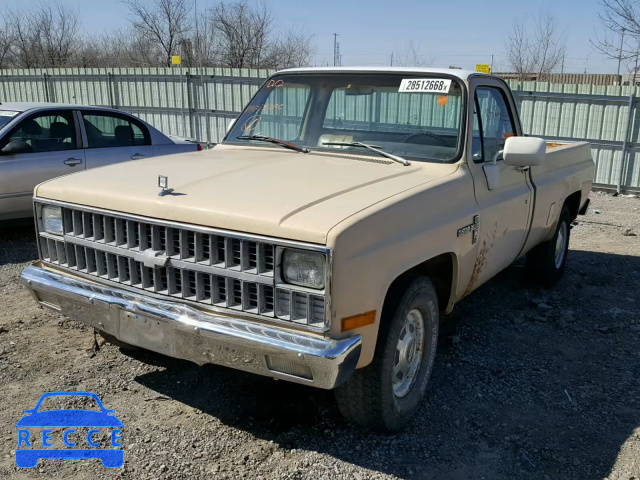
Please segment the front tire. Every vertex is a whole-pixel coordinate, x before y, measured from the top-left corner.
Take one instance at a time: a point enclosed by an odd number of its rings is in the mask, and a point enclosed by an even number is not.
[[[433,283],[427,278],[418,278],[409,284],[395,307],[384,311],[373,361],[370,365],[355,372],[353,377],[334,391],[340,411],[346,418],[367,428],[388,433],[398,432],[412,419],[425,393],[434,362],[437,345],[439,320],[438,299]]]
[[[537,246],[528,253],[526,259],[526,265],[529,278],[536,283],[548,288],[553,286],[560,280],[564,273],[568,254],[571,224],[571,215],[568,207],[564,204],[555,233],[552,239]]]

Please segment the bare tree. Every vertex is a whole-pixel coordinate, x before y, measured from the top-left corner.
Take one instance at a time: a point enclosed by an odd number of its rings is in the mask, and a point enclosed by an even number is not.
[[[217,55],[223,64],[232,68],[255,67],[263,66],[268,59],[268,46],[273,27],[273,19],[263,2],[253,7],[245,0],[241,0],[234,3],[221,3],[215,6],[210,12],[209,21],[217,31]]]
[[[564,38],[559,32],[555,21],[550,14],[540,14],[533,21],[525,19],[516,19],[508,36],[507,43],[507,56],[511,69],[518,74],[520,79],[525,79],[529,74],[540,80],[557,70],[561,66],[566,50]]]
[[[170,64],[171,55],[181,54],[183,63],[187,67],[223,65],[233,67],[278,68],[308,65],[313,51],[312,36],[300,30],[284,30],[275,28],[273,18],[264,3],[252,3],[248,0],[230,0],[236,3],[221,3],[208,10],[205,20],[195,24],[191,16],[193,0],[121,0],[129,9],[130,26],[104,34],[80,36],[80,19],[77,12],[64,7],[61,0],[41,0],[34,7],[8,13],[0,23],[0,67],[38,68],[78,66],[83,67],[147,67]]]
[[[597,35],[591,42],[595,48],[609,58],[618,60],[620,65],[624,60],[629,65],[636,65],[638,61],[640,38],[640,4],[632,0],[601,0],[599,3],[604,10],[598,14],[605,33],[601,36]]]
[[[529,73],[533,71],[532,61],[530,53],[530,41],[524,19],[515,19],[513,23],[511,32],[508,34],[507,51],[508,61],[513,71],[518,74],[521,81]]]
[[[273,68],[289,68],[300,67],[309,65],[311,57],[314,52],[314,48],[311,42],[313,37],[299,30],[293,29],[284,32],[277,38],[273,47],[271,56],[273,61]]]
[[[73,61],[74,54],[81,42],[79,32],[80,21],[78,15],[75,11],[68,9],[60,1],[47,3],[40,3],[34,11],[17,13],[9,10],[7,21],[13,25],[13,38],[12,61],[16,66],[29,68],[40,67],[45,68],[67,66]]]
[[[142,38],[157,45],[164,55],[165,65],[171,65],[171,56],[179,53],[180,44],[190,32],[192,28],[189,16],[191,9],[191,3],[186,0],[152,0],[145,2],[138,0],[124,0],[125,4],[129,7],[132,25]]]
[[[6,19],[4,19],[3,23],[0,27],[0,68],[7,68],[10,58],[11,49],[13,48],[14,38],[12,29],[8,23]]]
[[[422,52],[421,45],[416,45],[412,39],[407,46],[398,52],[395,52],[393,63],[398,66],[407,66],[428,67],[433,64],[434,60],[426,57]]]
[[[216,35],[216,29],[212,22],[205,19],[205,21],[196,23],[195,33],[193,36],[193,65],[188,66],[213,66],[220,63],[217,56]]]

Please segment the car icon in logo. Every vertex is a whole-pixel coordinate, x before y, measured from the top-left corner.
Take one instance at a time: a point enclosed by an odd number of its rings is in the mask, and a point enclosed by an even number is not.
[[[121,444],[121,429],[123,424],[115,415],[114,410],[105,408],[96,393],[77,391],[44,392],[33,409],[25,409],[25,415],[15,424],[18,429],[18,447],[15,451],[15,464],[21,468],[34,468],[40,459],[84,459],[99,458],[105,468],[120,468],[124,462],[124,454]],[[64,396],[77,397],[89,397],[95,401],[100,410],[74,408],[70,409],[41,410],[42,403],[48,398]],[[54,429],[61,429],[62,441],[67,448],[53,448]],[[110,432],[108,445],[103,445],[96,438],[101,432]],[[41,438],[35,430],[41,428]],[[80,432],[76,429],[87,430],[86,434]],[[94,448],[84,448],[83,443]]]

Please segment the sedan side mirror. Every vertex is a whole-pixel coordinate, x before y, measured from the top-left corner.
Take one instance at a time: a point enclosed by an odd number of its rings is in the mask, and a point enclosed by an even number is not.
[[[546,156],[546,141],[540,138],[530,137],[511,137],[506,140],[503,154],[504,164],[517,167],[527,167],[538,166],[544,163]]]
[[[27,153],[31,153],[33,150],[29,144],[24,141],[20,140],[12,140],[3,147],[0,151],[1,154],[5,155],[9,155]]]

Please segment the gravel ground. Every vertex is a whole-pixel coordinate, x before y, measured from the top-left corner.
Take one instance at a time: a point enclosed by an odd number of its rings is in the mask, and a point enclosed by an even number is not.
[[[581,479],[638,480],[640,472],[640,199],[593,194],[590,211],[572,231],[571,250],[566,276],[554,290],[542,290],[524,283],[522,264],[515,264],[461,303],[445,323],[430,388],[416,418],[405,432],[396,436],[375,435],[343,422],[331,393],[212,366],[202,367],[148,353],[127,354],[106,343],[94,354],[92,331],[49,311],[39,309],[18,282],[19,273],[36,255],[31,227],[0,230],[0,478],[187,478],[318,479],[322,478]],[[42,392],[67,389],[95,391],[124,423],[125,467],[116,470],[104,469],[98,460],[43,460],[32,470],[17,470],[12,457],[18,440],[15,424],[25,408],[31,408]]]

